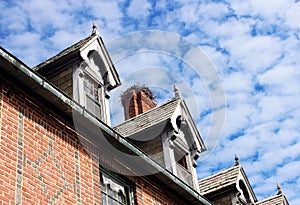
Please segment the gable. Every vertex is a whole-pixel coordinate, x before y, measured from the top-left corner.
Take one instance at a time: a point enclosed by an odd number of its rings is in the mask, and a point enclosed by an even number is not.
[[[167,121],[172,115],[178,104],[179,100],[180,99],[174,99],[158,107],[156,107],[148,111],[130,119],[121,124],[114,127],[114,131],[115,130],[125,137],[131,137],[143,131],[148,130],[157,126],[161,124],[163,125],[159,127],[164,129],[167,123]],[[160,129],[158,134],[160,134],[163,130]]]
[[[98,34],[93,33],[92,35],[82,40],[65,49],[56,55],[36,66],[32,69],[36,71],[48,79],[69,68],[72,68],[75,64],[75,67],[81,67],[87,72],[99,80],[106,83],[107,89],[109,91],[121,84],[118,74],[113,64],[105,46],[101,38]]]
[[[194,143],[195,143],[195,145],[194,149],[196,149],[200,151],[201,152],[206,150],[206,148],[201,136],[197,128],[186,104],[184,100],[181,100],[179,106],[180,110],[180,114],[179,118],[181,119],[181,124],[179,128],[179,129],[183,131],[185,135],[185,139],[186,139],[188,144],[191,145]]]
[[[236,186],[238,190],[241,194],[241,196],[240,197],[247,202],[256,202],[257,200],[257,199],[251,185],[242,167],[241,166],[240,171],[237,181],[237,185]]]
[[[236,184],[238,176],[240,172],[240,167],[238,166],[234,166],[229,168],[200,180],[199,181],[199,185],[200,193],[204,195],[210,194],[214,192],[216,192],[224,188],[226,188],[231,187],[231,186]]]
[[[91,73],[90,74],[94,75],[95,78],[101,79],[104,85],[108,85],[107,86],[108,91],[120,85],[121,83],[118,75],[105,46],[101,38],[97,35],[95,35],[95,37],[91,39],[80,48],[80,55],[82,59],[86,62]]]
[[[286,198],[283,194],[279,194],[272,196],[256,203],[254,204],[257,205],[275,205],[273,204],[280,205],[289,205],[289,204]]]
[[[48,73],[46,72],[50,69],[49,68],[59,67],[59,63],[60,65],[61,63],[69,60],[72,58],[74,58],[78,60],[77,58],[79,57],[79,49],[93,38],[93,35],[91,35],[86,38],[81,40],[78,42],[65,49],[56,55],[48,59],[32,68],[35,71],[39,73]]]
[[[185,123],[186,125],[184,129],[185,135],[189,139],[182,139],[179,135],[178,142],[181,138],[184,143],[187,143],[188,148],[194,142],[196,143],[196,147],[199,151],[203,151],[206,149],[204,144],[198,131],[195,125],[184,101],[180,98],[174,98],[174,99],[158,107],[152,109],[146,112],[128,120],[125,122],[113,128],[125,137],[136,138],[135,136],[140,136],[145,134],[143,133],[159,135],[166,127],[169,122],[171,123],[173,129],[178,132],[185,126],[180,126]],[[180,125],[177,123],[182,123]],[[188,133],[188,135],[185,134]]]
[[[199,185],[200,193],[206,196],[218,196],[218,195],[223,193],[223,190],[231,190],[233,194],[234,193],[239,193],[237,197],[248,203],[252,202],[252,203],[257,201],[257,199],[250,184],[246,175],[243,169],[240,165],[236,165],[221,171],[206,178],[199,180]]]

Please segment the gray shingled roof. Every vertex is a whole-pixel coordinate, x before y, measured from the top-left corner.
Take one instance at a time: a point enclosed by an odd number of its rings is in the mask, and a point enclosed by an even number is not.
[[[45,66],[69,54],[70,53],[71,53],[78,50],[82,47],[89,41],[94,37],[97,35],[91,35],[86,38],[81,40],[75,44],[65,49],[58,54],[52,57],[38,65],[32,68],[32,69],[36,71]]]
[[[279,195],[275,195],[265,199],[254,204],[257,205],[288,205],[288,203],[283,194],[277,194]]]
[[[119,132],[122,136],[127,137],[146,129],[151,127],[164,121],[165,121],[171,117],[179,103],[182,99],[178,98],[175,98],[171,100],[160,106],[154,108],[146,112],[136,116],[113,128],[115,131]]]
[[[237,183],[237,179],[241,169],[242,168],[238,165],[237,165],[224,170],[220,172],[203,179],[199,180],[199,188],[200,192],[202,195],[207,194],[231,185]]]

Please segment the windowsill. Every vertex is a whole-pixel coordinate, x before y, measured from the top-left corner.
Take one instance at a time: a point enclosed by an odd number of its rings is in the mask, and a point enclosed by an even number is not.
[[[191,186],[193,185],[192,175],[186,168],[181,165],[177,163],[176,164],[177,177],[182,180],[187,184]]]

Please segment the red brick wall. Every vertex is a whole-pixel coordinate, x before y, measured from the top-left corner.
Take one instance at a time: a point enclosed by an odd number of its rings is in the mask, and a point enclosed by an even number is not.
[[[122,96],[122,102],[124,109],[125,120],[129,119],[147,111],[155,107],[156,107],[156,103],[146,95],[142,89],[140,90],[136,90],[138,91],[133,90],[130,92]]]
[[[137,204],[142,205],[191,205],[191,204],[184,201],[180,196],[176,195],[166,188],[163,188],[160,186],[154,181],[146,177],[133,177],[132,179],[136,184],[136,188],[135,199],[137,203]]]
[[[99,171],[98,164],[93,161],[80,145],[76,133],[65,124],[51,117],[45,111],[48,109],[14,89],[14,93],[8,96],[9,87],[0,86],[0,107],[1,111],[0,122],[1,131],[0,138],[0,204],[75,204],[80,201],[83,204],[100,204]],[[51,114],[55,117],[55,112]]]
[[[138,115],[139,113],[137,101],[137,96],[135,92],[133,92],[131,97],[128,98],[130,98],[128,106],[125,110],[127,109],[128,110],[125,116],[126,116],[126,120]]]
[[[78,139],[78,134],[66,120],[58,115],[53,110],[46,106],[31,95],[27,95],[24,91],[14,88],[13,92],[9,91],[12,85],[0,82],[0,205],[21,204],[34,204],[38,205],[49,204],[101,204],[100,176],[98,162],[93,159],[84,150]],[[138,205],[152,205],[156,204],[171,205],[180,205],[186,203],[159,183],[152,181],[147,177],[129,177],[135,184],[135,197]]]
[[[156,105],[152,99],[149,99],[149,98],[142,90],[140,91],[135,95],[137,95],[137,99],[138,113],[139,114],[143,113],[155,107]]]

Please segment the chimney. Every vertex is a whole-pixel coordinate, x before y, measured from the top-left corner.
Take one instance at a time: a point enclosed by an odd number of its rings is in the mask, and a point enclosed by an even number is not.
[[[135,85],[126,90],[121,96],[121,99],[123,107],[124,108],[125,120],[127,120],[138,115],[143,113],[155,107],[156,107],[156,103],[154,101],[154,94],[148,87]]]

